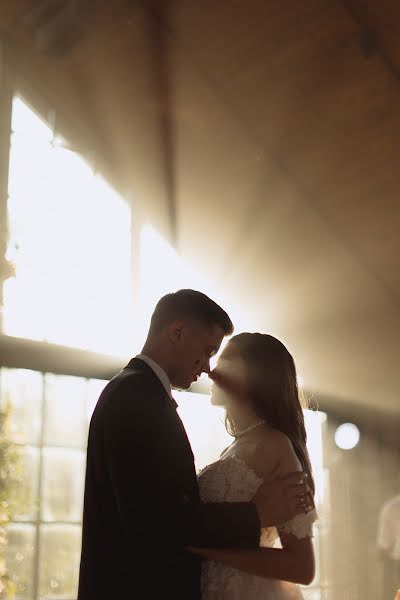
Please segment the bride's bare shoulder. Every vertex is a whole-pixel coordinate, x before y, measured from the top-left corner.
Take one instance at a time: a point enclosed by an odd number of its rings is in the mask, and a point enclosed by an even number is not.
[[[265,478],[273,478],[291,471],[300,470],[300,464],[294,451],[291,441],[284,433],[269,426],[266,426],[257,433],[257,442],[254,447],[254,451],[252,460],[254,470]]]

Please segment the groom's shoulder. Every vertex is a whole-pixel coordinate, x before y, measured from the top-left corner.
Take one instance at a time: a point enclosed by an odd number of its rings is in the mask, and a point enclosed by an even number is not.
[[[159,388],[148,374],[139,368],[128,365],[113,377],[105,387],[100,396],[96,406],[95,413],[99,416],[103,414],[118,412],[140,413],[152,404],[147,401],[159,396]]]
[[[151,382],[146,374],[139,369],[134,367],[125,367],[111,379],[104,389],[100,397],[111,398],[128,396],[129,397],[135,396],[144,392],[151,392]]]

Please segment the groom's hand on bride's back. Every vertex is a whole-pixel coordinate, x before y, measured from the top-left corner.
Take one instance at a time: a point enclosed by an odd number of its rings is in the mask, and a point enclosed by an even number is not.
[[[313,508],[312,498],[307,485],[307,476],[305,473],[296,471],[275,479],[268,483],[263,483],[253,497],[253,501],[256,505],[261,525],[261,527],[266,527],[275,526],[288,521],[298,514],[307,512]]]

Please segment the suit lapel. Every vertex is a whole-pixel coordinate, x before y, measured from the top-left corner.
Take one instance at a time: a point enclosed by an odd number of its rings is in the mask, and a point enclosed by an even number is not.
[[[175,400],[166,391],[163,385],[158,377],[150,366],[139,358],[132,358],[126,367],[140,371],[147,376],[157,394],[164,401],[174,410],[169,413],[175,432],[173,443],[178,448],[177,463],[183,470],[182,474],[183,480],[188,481],[190,491],[197,496],[198,492],[197,481],[193,451],[181,418],[176,410],[178,405]]]

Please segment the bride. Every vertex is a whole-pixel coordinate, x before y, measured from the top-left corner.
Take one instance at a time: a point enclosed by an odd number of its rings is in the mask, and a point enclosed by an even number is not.
[[[308,479],[308,487],[311,491],[306,512],[285,523],[280,523],[275,527],[262,530],[259,550],[190,548],[191,551],[203,557],[202,576],[202,600],[299,600],[303,597],[298,584],[311,584],[315,570],[312,537],[312,523],[317,517],[313,502],[314,486],[310,461],[306,446],[306,436],[303,413],[299,398],[294,361],[284,345],[274,337],[258,333],[243,333],[231,338],[210,375],[212,381],[212,404],[226,407],[226,426],[235,440],[222,454],[219,460],[202,470],[199,475],[200,493],[204,502],[237,502],[250,500],[263,480],[268,481],[295,470],[304,470]]]

